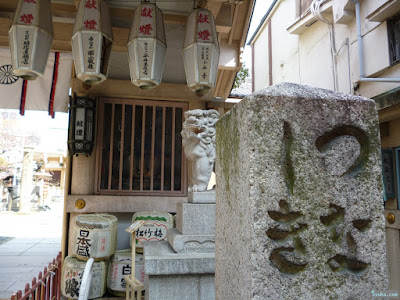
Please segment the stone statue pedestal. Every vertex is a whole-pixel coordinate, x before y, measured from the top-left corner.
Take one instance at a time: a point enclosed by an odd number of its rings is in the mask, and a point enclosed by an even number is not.
[[[188,195],[188,199],[189,203],[180,203],[177,205],[176,228],[168,232],[168,241],[171,247],[178,253],[215,253],[215,190],[210,190],[205,192],[190,192]]]
[[[201,192],[190,192],[188,196],[189,203],[177,203],[176,228],[170,229],[167,236],[168,242],[151,243],[145,244],[144,249],[146,281],[146,299],[183,300],[190,300],[194,299],[205,300],[215,299],[215,286],[214,282],[215,264],[215,190]]]
[[[215,189],[211,190],[209,190],[202,192],[189,192],[188,195],[188,201],[189,203],[204,204],[215,204],[216,202],[216,198]]]
[[[144,253],[145,255],[145,268],[146,278],[145,282],[146,292],[146,300],[152,299],[175,300],[191,300],[195,299],[202,300],[215,300],[215,294],[214,277],[215,269],[215,257],[214,253],[176,253],[165,240],[157,243],[148,243],[145,247]]]

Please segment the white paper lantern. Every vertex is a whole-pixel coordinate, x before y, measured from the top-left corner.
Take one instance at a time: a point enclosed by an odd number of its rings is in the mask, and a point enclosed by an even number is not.
[[[13,69],[13,73],[27,80],[32,80],[43,75],[47,62],[53,38],[53,28],[50,4],[50,0],[19,0],[17,8],[12,25],[9,31],[9,40],[11,51]]]
[[[155,4],[144,2],[138,6],[134,13],[133,22],[127,46],[129,62],[130,74],[132,83],[143,89],[150,89],[159,85],[161,81],[163,70],[165,53],[167,48],[166,42],[162,12]]]
[[[81,0],[79,4],[72,36],[72,49],[76,72],[76,76],[88,85],[97,84],[105,80],[107,77],[113,39],[111,23],[108,8],[104,0]]]
[[[216,79],[218,70],[218,66],[220,51],[214,18],[210,10],[198,8],[193,11],[188,18],[186,29],[186,34],[184,43],[183,54],[187,83],[190,89],[201,95],[205,93],[211,88],[215,87]]]

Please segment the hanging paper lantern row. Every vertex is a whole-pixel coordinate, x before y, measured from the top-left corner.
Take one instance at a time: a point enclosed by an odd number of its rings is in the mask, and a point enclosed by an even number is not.
[[[105,1],[99,0],[80,0],[71,41],[76,73],[77,77],[89,85],[100,83],[107,78],[113,39],[109,12]],[[17,9],[9,35],[12,54],[13,74],[20,76],[24,79],[33,79],[43,75],[53,38],[53,33],[50,6],[50,0],[19,0]],[[157,86],[161,83],[166,49],[166,41],[162,11],[154,4],[146,2],[140,4],[135,11],[131,30],[127,46],[131,79],[132,83],[143,89],[149,89]],[[220,52],[214,18],[211,12],[206,9],[195,9],[188,18],[183,54],[186,77],[188,86],[199,95],[206,93],[209,89],[215,87]]]

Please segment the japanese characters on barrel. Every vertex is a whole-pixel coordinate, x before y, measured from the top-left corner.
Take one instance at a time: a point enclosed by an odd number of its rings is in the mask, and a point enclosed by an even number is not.
[[[120,296],[125,296],[126,282],[123,275],[130,275],[132,271],[132,254],[131,249],[117,250],[116,252],[118,221],[117,217],[109,214],[99,214],[84,214],[76,216],[72,252],[65,260],[63,268],[61,290],[64,296],[71,299],[78,299],[79,295],[79,291],[86,262],[90,258],[94,258],[93,276],[89,291],[89,299],[101,297],[108,291],[111,295]],[[168,230],[174,226],[174,219],[172,215],[168,213],[152,211],[154,212],[139,212],[134,214],[132,218],[132,222],[139,220],[147,221],[137,229],[135,242],[137,245],[137,253],[135,253],[135,277],[142,282],[144,282],[144,264],[143,255],[139,253],[143,250],[143,242],[148,241],[155,242],[166,239]]]
[[[79,295],[79,290],[86,262],[90,258],[94,258],[95,262],[93,268],[93,275],[89,291],[89,299],[96,298],[103,296],[106,290],[108,260],[115,252],[116,248],[118,220],[115,216],[108,214],[83,214],[76,216],[73,251],[73,256],[66,257],[64,264],[62,276],[62,294],[66,297],[73,299],[78,299]]]

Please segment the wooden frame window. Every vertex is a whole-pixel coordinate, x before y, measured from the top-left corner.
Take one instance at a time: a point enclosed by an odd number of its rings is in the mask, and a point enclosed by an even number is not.
[[[388,36],[390,65],[394,65],[400,62],[400,15],[399,15],[387,20],[387,28]]]
[[[98,121],[96,186],[98,194],[131,195],[150,195],[185,196],[187,189],[186,160],[184,156],[180,131],[181,133],[184,113],[188,108],[187,103],[160,101],[101,98],[99,102],[99,116]]]

